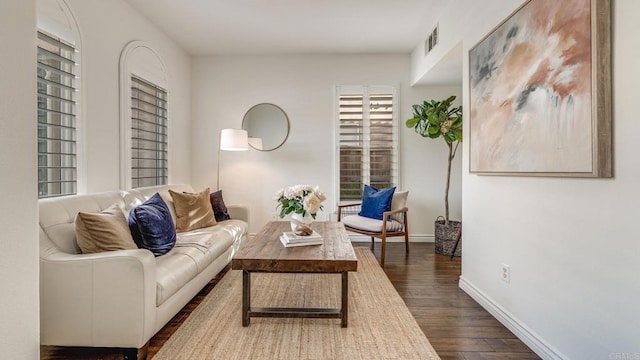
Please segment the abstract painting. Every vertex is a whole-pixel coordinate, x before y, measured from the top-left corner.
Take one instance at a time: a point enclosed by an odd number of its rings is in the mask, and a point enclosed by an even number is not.
[[[550,176],[611,177],[611,91],[610,68],[610,5],[608,0],[529,0],[469,51],[470,139],[470,172],[480,174]]]

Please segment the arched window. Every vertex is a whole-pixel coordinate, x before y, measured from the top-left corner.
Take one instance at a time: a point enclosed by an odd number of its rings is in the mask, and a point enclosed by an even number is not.
[[[120,103],[121,111],[120,127],[121,141],[121,187],[125,189],[147,186],[168,184],[168,140],[169,114],[168,110],[169,82],[165,67],[157,52],[147,44],[141,41],[133,41],[128,44],[122,52],[120,59],[120,91],[121,99]]]
[[[82,141],[80,136],[82,113],[80,103],[81,91],[81,37],[77,22],[68,4],[62,0],[37,0],[37,74],[38,138],[37,142],[38,154],[38,198],[75,194],[84,188],[84,176],[80,169],[84,170],[86,166],[79,166],[82,155],[79,145]]]

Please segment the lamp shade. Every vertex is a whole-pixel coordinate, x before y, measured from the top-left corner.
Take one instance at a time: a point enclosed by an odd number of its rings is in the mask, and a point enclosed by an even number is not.
[[[220,136],[220,150],[229,151],[243,151],[248,150],[248,135],[247,131],[243,130],[235,129],[222,129]]]

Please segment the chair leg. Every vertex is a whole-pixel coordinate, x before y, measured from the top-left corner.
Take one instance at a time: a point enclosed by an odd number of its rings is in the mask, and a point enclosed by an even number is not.
[[[374,246],[375,240],[374,242],[374,238],[372,235],[371,240],[371,249],[373,252],[374,248]]]
[[[386,239],[387,238],[383,237],[381,239],[381,248],[380,263],[381,267],[385,268],[384,267],[385,258],[386,246]]]
[[[406,254],[410,253],[409,252],[409,238],[408,233],[405,233],[404,238],[405,236],[405,246]]]

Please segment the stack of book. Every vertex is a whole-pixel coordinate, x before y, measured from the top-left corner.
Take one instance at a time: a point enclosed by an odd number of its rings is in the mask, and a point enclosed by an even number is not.
[[[304,246],[309,245],[314,245],[323,244],[323,239],[320,234],[315,231],[311,235],[305,236],[296,235],[292,232],[284,232],[280,237],[282,244],[286,247]]]

